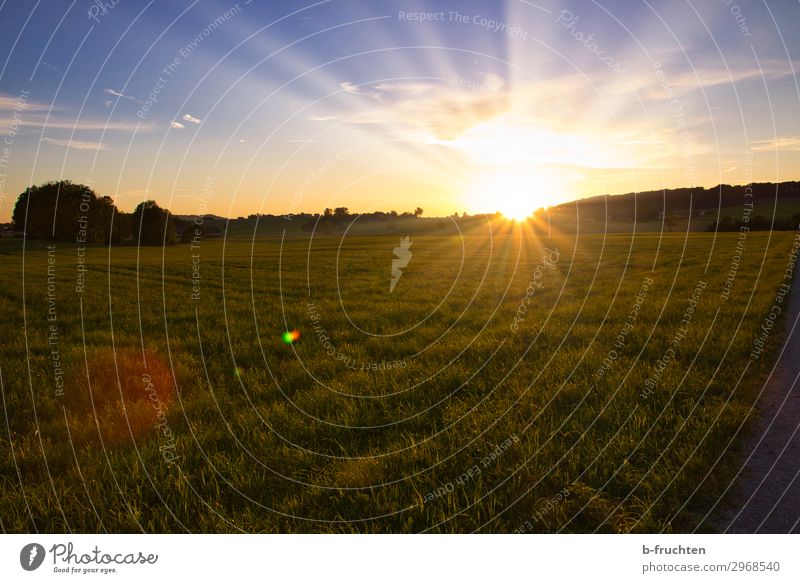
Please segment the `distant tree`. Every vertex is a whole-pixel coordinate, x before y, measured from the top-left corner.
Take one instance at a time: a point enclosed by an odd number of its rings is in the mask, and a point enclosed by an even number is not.
[[[55,181],[36,186],[31,186],[20,194],[13,210],[12,219],[16,229],[25,232],[27,238],[85,243],[108,243],[112,241],[112,218],[117,210],[109,196],[100,197],[88,186],[67,181]]]
[[[333,216],[333,210],[329,208],[325,208],[323,214],[324,217],[329,217]]]
[[[339,223],[343,223],[348,219],[349,215],[349,209],[346,207],[336,207],[333,212],[333,218],[334,222]]]
[[[418,207],[414,210],[413,215],[418,218],[422,217],[424,211],[423,210],[421,207]]]
[[[166,210],[162,208],[154,201],[148,200],[139,204],[133,213],[132,222],[134,233],[134,239],[139,245],[152,246],[171,245],[175,243],[175,224],[172,215]]]

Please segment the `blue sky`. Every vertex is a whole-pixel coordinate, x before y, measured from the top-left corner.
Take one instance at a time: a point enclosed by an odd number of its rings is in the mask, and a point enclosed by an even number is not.
[[[8,220],[17,194],[29,184],[61,177],[90,184],[127,211],[148,197],[178,213],[211,212],[232,217],[257,212],[315,212],[331,205],[359,210],[425,207],[429,214],[499,210],[524,211],[581,196],[683,186],[800,179],[800,92],[795,74],[800,60],[800,5],[796,2],[645,2],[413,1],[243,2],[211,1],[107,2],[105,11],[92,1],[15,1],[0,4],[0,129],[6,137],[0,206],[0,220]]]

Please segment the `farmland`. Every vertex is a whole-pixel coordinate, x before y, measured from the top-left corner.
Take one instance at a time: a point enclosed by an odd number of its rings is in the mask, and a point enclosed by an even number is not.
[[[0,517],[4,531],[150,532],[680,532],[709,529],[707,518],[731,477],[731,466],[774,349],[782,340],[782,319],[773,317],[797,233],[591,233],[552,230],[498,219],[464,233],[448,225],[440,235],[411,235],[411,259],[390,293],[393,251],[404,233],[361,235],[220,238],[166,248],[90,247],[84,252],[67,243],[0,242],[0,316],[3,322]],[[300,336],[285,342],[282,333],[296,330]],[[767,349],[753,352],[759,337]]]

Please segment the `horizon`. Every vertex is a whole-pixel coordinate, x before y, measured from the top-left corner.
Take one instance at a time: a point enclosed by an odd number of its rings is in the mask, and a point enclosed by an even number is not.
[[[799,180],[800,119],[786,114],[800,95],[795,73],[798,51],[779,34],[764,35],[770,21],[790,22],[791,6],[750,9],[743,24],[726,6],[674,6],[663,14],[650,7],[611,2],[605,7],[584,4],[568,11],[555,2],[525,3],[512,0],[490,6],[480,2],[377,2],[367,6],[325,2],[288,7],[246,3],[160,6],[157,12],[117,3],[104,10],[78,7],[63,14],[15,4],[4,8],[2,26],[21,33],[2,35],[8,57],[0,73],[0,105],[6,142],[0,154],[0,221],[9,222],[16,197],[27,185],[66,178],[111,196],[121,210],[151,198],[175,214],[197,214],[200,206],[215,215],[296,214],[303,208],[348,207],[369,211],[421,206],[431,215],[500,213],[521,218],[536,209],[614,192],[626,193],[704,185]]]
[[[607,193],[584,196],[552,205],[532,209],[526,216],[509,216],[499,210],[471,213],[465,210],[455,210],[449,213],[435,215],[425,214],[413,218],[435,219],[451,217],[461,214],[463,216],[504,215],[510,219],[525,219],[530,218],[537,212],[597,198],[611,198],[645,194],[655,192],[659,190],[647,190],[647,191],[616,193]],[[294,217],[308,216],[312,217],[323,214],[324,210],[332,210],[337,207],[327,207],[323,209],[309,212],[303,209],[291,212],[256,213],[248,212],[241,214],[226,216],[213,213],[190,213],[176,212],[170,209],[166,209],[176,218],[187,217],[204,217],[216,219],[232,220],[247,219],[253,216],[281,217],[290,220]],[[686,186],[667,189],[663,189],[665,193],[675,190],[690,190],[694,189],[708,191],[725,186],[733,188],[743,188],[759,184],[770,184],[779,185],[798,181],[788,180],[781,182],[756,182],[737,184],[729,184],[719,183],[712,186]],[[412,214],[413,209],[400,210],[396,209],[362,211],[345,207],[350,215],[360,216],[381,213],[397,212],[399,218],[409,218],[401,216],[404,213]],[[128,212],[124,209],[117,208],[118,212],[128,214],[134,212],[132,207]],[[10,216],[7,222],[0,220],[0,224],[13,224]],[[94,192],[99,197],[106,196],[101,192]]]

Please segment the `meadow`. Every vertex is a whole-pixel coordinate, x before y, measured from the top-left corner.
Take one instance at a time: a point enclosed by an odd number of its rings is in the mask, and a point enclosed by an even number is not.
[[[412,235],[410,260],[390,293],[393,251],[403,234],[220,238],[167,248],[47,246],[40,242],[0,241],[0,311],[4,332],[0,369],[0,529],[11,532],[705,532],[731,470],[775,347],[782,341],[781,319],[774,319],[763,354],[753,356],[754,344],[773,308],[796,233],[732,233],[564,233],[496,219],[464,234],[451,227],[438,235]]]

